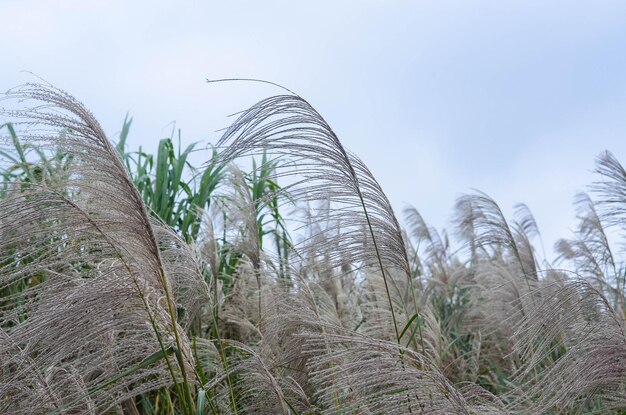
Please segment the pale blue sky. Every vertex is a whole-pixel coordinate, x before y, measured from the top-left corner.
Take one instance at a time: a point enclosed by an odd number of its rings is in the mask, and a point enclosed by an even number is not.
[[[324,115],[347,147],[364,159],[379,180],[399,213],[408,202],[416,206],[430,224],[447,227],[455,198],[474,187],[488,193],[510,214],[514,203],[526,202],[537,217],[547,250],[574,225],[573,195],[593,180],[594,156],[607,148],[626,164],[626,1],[322,1],[306,2],[280,1],[228,2],[0,0],[1,90],[33,79],[20,71],[29,70],[77,96],[96,114],[111,137],[115,137],[127,110],[135,118],[129,145],[154,147],[160,138],[169,134],[174,120],[188,142],[199,140],[217,141],[215,130],[228,125],[228,115],[278,91],[270,87],[246,83],[205,84],[205,78],[255,77],[283,84],[309,100]]]

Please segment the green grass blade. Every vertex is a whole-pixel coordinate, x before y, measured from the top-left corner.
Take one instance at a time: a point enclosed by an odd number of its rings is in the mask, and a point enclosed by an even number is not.
[[[119,135],[119,140],[116,146],[116,149],[121,158],[124,160],[126,159],[126,155],[125,148],[126,142],[129,132],[130,127],[132,123],[132,116],[130,119],[127,113],[123,122],[122,129]]]
[[[196,404],[196,415],[202,415],[206,412],[205,411],[206,393],[204,389],[200,388],[198,391],[197,395]]]

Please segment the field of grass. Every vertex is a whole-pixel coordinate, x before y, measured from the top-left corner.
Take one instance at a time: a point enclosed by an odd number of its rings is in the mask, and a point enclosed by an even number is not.
[[[187,161],[197,145],[182,148],[173,137],[161,140],[156,154],[127,150],[133,120],[125,119],[120,135],[110,142],[92,114],[71,95],[47,85],[30,84],[9,91],[9,97],[22,108],[4,113],[11,122],[0,129],[0,414],[615,414],[626,413],[626,333],[624,325],[626,270],[620,256],[622,248],[609,243],[626,226],[626,171],[608,151],[597,158],[597,181],[575,200],[579,221],[574,238],[559,240],[554,247],[559,256],[553,264],[536,259],[538,228],[526,205],[517,205],[514,218],[505,218],[496,202],[484,193],[467,194],[456,201],[454,229],[441,233],[430,226],[415,208],[405,210],[403,229],[383,191],[365,164],[341,144],[326,121],[303,98],[289,94],[267,98],[241,113],[216,144],[212,159],[197,167]]]

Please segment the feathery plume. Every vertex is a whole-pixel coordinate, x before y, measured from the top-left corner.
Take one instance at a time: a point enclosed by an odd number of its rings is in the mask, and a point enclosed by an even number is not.
[[[398,269],[410,280],[406,250],[398,222],[387,198],[378,183],[363,162],[354,155],[346,151],[336,135],[319,113],[306,100],[294,95],[280,95],[263,100],[242,113],[236,121],[227,129],[216,146],[225,147],[220,156],[222,161],[230,161],[241,156],[261,153],[266,150],[270,155],[286,158],[277,169],[276,175],[290,182],[284,189],[288,190],[293,199],[303,201],[329,201],[333,208],[318,212],[328,224],[342,223],[337,240],[329,241],[333,244],[330,259],[330,267],[339,267],[347,261],[365,266],[376,267],[382,273],[386,288],[397,338],[399,333],[389,290],[390,280],[389,269]]]
[[[6,198],[0,201],[0,290],[20,289],[0,299],[0,324],[5,334],[0,342],[0,354],[9,348],[19,348],[24,357],[23,364],[17,365],[5,360],[1,360],[0,397],[0,411],[21,414],[60,412],[70,406],[74,412],[90,403],[99,413],[141,393],[174,383],[179,388],[189,390],[188,370],[193,366],[188,340],[177,319],[174,282],[170,277],[180,259],[189,255],[170,242],[162,255],[160,242],[141,199],[116,152],[93,115],[72,96],[49,85],[27,84],[8,92],[8,97],[26,104],[35,100],[39,106],[5,112],[10,118],[25,120],[15,124],[22,139],[44,150],[58,150],[73,157],[73,161],[63,180],[14,184]],[[30,392],[33,379],[42,379],[38,384],[42,399],[34,399]],[[22,395],[6,395],[8,389],[21,391]],[[181,307],[195,303],[183,301]]]

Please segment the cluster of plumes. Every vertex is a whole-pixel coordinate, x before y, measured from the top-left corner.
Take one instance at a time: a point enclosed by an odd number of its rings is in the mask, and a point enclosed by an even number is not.
[[[598,202],[586,195],[577,197],[580,224],[573,239],[557,241],[559,267],[539,259],[534,244],[539,238],[538,227],[526,205],[517,205],[513,222],[507,220],[496,202],[480,191],[460,198],[456,206],[454,237],[461,243],[456,250],[448,234],[430,227],[415,208],[406,210],[407,229],[403,231],[382,189],[363,162],[345,149],[328,124],[304,99],[290,94],[265,99],[241,114],[219,142],[219,163],[228,164],[243,156],[265,154],[279,159],[271,179],[284,185],[256,200],[246,175],[233,166],[221,198],[208,213],[197,249],[190,247],[171,230],[151,218],[116,153],[89,112],[68,95],[53,88],[34,85],[12,91],[14,96],[43,101],[53,106],[10,114],[28,120],[20,135],[37,145],[59,148],[76,159],[62,176],[15,184],[0,203],[0,413],[33,413],[31,402],[39,402],[34,413],[47,413],[70,405],[73,412],[98,413],[127,404],[136,395],[158,388],[197,383],[191,393],[208,401],[204,413],[271,414],[491,414],[606,413],[625,410],[626,336],[624,329],[624,271],[609,244],[606,225],[623,226],[626,209],[626,172],[610,153],[602,154],[597,166],[604,180],[593,186]],[[287,253],[263,249],[266,201],[282,200],[300,238]],[[140,365],[160,350],[167,358]],[[106,382],[127,371],[111,385]]]
[[[406,210],[407,231],[402,231],[383,192],[361,161],[345,150],[325,121],[300,97],[289,95],[266,99],[241,115],[221,140],[223,161],[267,151],[283,160],[276,175],[295,199],[307,201],[300,240],[287,282],[277,278],[271,258],[266,257],[252,280],[249,266],[240,268],[241,292],[259,289],[263,302],[259,315],[247,320],[258,329],[253,339],[223,340],[225,350],[233,350],[230,366],[209,384],[224,412],[265,413],[335,413],[340,410],[356,413],[592,413],[623,409],[624,381],[623,280],[604,232],[606,225],[623,223],[609,204],[626,203],[620,181],[626,183],[626,175],[610,153],[601,156],[599,172],[606,180],[593,189],[602,196],[598,206],[587,196],[580,196],[581,222],[574,241],[558,241],[559,263],[551,264],[537,254],[536,243],[541,242],[538,227],[529,209],[523,204],[516,206],[514,220],[508,221],[495,201],[481,191],[461,197],[456,204],[455,235],[461,249],[453,249],[449,236],[427,225],[416,209]],[[233,391],[244,400],[233,403]],[[252,304],[246,314],[254,315]]]
[[[7,93],[29,108],[4,112],[13,120],[21,140],[42,150],[58,150],[73,157],[69,168],[53,177],[42,176],[22,183],[13,182],[0,206],[0,413],[35,414],[54,412],[99,413],[113,407],[123,408],[127,400],[141,393],[177,383],[193,382],[189,374],[194,365],[186,327],[208,295],[199,264],[190,248],[174,233],[150,218],[139,195],[117,154],[92,114],[70,95],[47,85],[25,85]],[[143,365],[147,358],[163,355],[156,363]],[[110,380],[126,374],[110,385]]]
[[[294,248],[288,280],[277,278],[276,267],[269,256],[258,262],[259,254],[243,255],[233,287],[218,319],[227,333],[232,335],[229,325],[256,327],[256,333],[242,332],[242,338],[221,339],[220,345],[227,362],[207,387],[217,399],[220,413],[336,413],[340,411],[359,413],[503,413],[508,409],[497,397],[478,385],[458,385],[445,374],[448,361],[443,357],[446,339],[429,299],[431,276],[414,272],[415,261],[423,260],[426,267],[446,284],[457,278],[455,267],[464,270],[464,265],[447,252],[447,243],[432,235],[423,236],[430,256],[423,258],[407,247],[410,242],[403,233],[385,195],[371,173],[357,157],[345,151],[332,130],[315,110],[299,96],[285,95],[264,100],[241,115],[220,141],[222,162],[229,162],[239,157],[267,152],[281,160],[274,177],[286,185],[280,191],[307,205],[298,231],[304,236]],[[229,206],[239,206],[230,216],[238,217],[246,210],[229,199]],[[251,222],[257,227],[257,220],[238,220],[239,227]],[[245,191],[239,191],[239,200],[249,199]],[[253,229],[239,235],[259,235]]]

